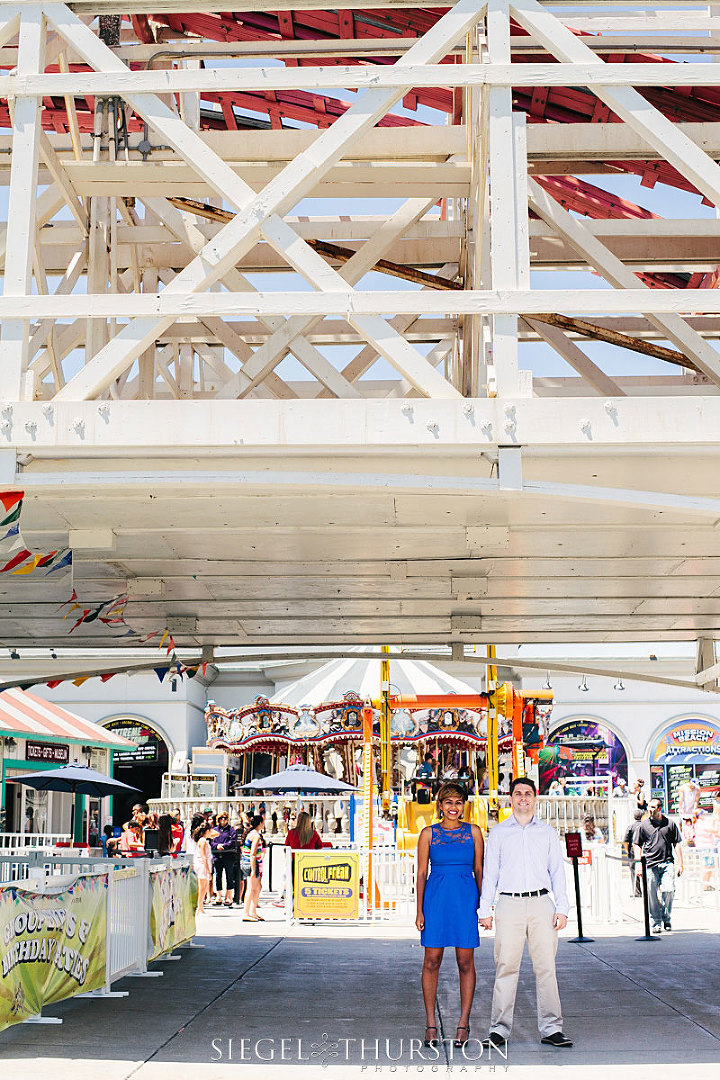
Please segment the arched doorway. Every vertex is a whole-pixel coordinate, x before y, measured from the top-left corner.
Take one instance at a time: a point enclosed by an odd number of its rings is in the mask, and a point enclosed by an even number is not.
[[[602,722],[590,717],[578,717],[560,724],[554,728],[547,740],[545,748],[540,752],[540,791],[545,794],[553,781],[564,777],[566,794],[585,795],[590,787],[597,794],[611,793],[619,778],[628,779],[628,758],[626,749],[618,735]]]
[[[125,796],[115,796],[113,800],[113,824],[122,825],[130,816],[133,804],[161,796],[162,775],[168,771],[169,752],[165,739],[148,721],[140,717],[119,717],[103,723],[104,728],[122,735],[135,744],[135,749],[113,752],[113,775],[117,779],[139,789],[140,794],[129,794]]]
[[[708,813],[712,813],[714,800],[720,792],[720,726],[715,719],[690,714],[665,725],[661,733],[654,739],[650,755],[651,797],[661,799],[666,812],[674,814],[679,813],[678,792],[691,778],[696,781],[700,790],[699,806]]]

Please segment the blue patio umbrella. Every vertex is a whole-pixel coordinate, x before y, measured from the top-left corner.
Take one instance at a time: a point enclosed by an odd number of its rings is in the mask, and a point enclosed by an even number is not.
[[[75,808],[75,797],[78,793],[99,798],[125,791],[136,791],[140,790],[80,764],[70,764],[53,769],[6,778],[10,782],[18,783],[41,790],[68,792],[73,795],[70,832],[70,839],[72,843]]]
[[[255,779],[235,790],[253,792],[287,792],[322,793],[355,792],[357,789],[351,785],[319,772],[306,765],[296,764],[268,777]]]

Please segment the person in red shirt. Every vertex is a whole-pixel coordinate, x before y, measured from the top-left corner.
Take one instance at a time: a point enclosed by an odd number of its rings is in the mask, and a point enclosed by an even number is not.
[[[181,813],[179,809],[174,809],[172,815],[171,831],[174,843],[174,851],[181,851],[182,849],[184,834],[185,830],[181,818]]]
[[[297,816],[297,821],[295,827],[289,830],[284,844],[294,850],[303,849],[319,849],[324,846],[320,836],[314,828],[309,814],[302,810]]]
[[[310,816],[307,812],[302,811],[298,813],[295,826],[289,830],[285,840],[285,845],[293,850],[312,849],[320,849],[324,846],[321,838],[313,826]],[[275,902],[275,906],[285,907],[284,892],[280,899]]]

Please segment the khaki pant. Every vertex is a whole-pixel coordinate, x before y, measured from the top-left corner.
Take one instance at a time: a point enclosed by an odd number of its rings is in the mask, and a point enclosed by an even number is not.
[[[491,1012],[490,1030],[508,1038],[512,1029],[518,976],[526,939],[534,971],[536,984],[538,1027],[542,1038],[562,1029],[562,1013],[556,978],[555,963],[558,933],[553,927],[555,905],[549,896],[518,898],[500,895],[495,910],[495,931],[494,954],[496,970]]]

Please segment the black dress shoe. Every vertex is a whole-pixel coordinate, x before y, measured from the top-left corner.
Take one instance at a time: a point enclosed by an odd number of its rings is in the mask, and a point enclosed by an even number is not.
[[[574,1042],[561,1032],[556,1032],[541,1039],[541,1043],[557,1047],[572,1047]]]
[[[481,1042],[484,1049],[494,1049],[506,1052],[508,1043],[506,1038],[499,1033],[492,1031],[486,1039]]]

